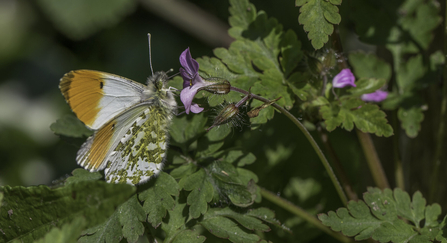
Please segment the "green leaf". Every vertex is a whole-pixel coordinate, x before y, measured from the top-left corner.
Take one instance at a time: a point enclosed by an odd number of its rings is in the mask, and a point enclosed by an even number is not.
[[[209,182],[206,177],[205,170],[201,169],[193,174],[188,176],[181,179],[179,183],[180,187],[187,191],[191,191],[187,198],[187,204],[190,205],[189,211],[191,218],[198,218],[201,214],[205,214],[208,208],[208,203],[212,200],[214,191],[212,186]]]
[[[385,79],[374,79],[372,78],[368,79],[362,78],[357,81],[356,82],[356,87],[353,87],[348,90],[353,96],[359,96],[363,94],[367,94],[372,93],[379,89],[384,85],[385,85],[386,81]]]
[[[33,242],[37,243],[75,243],[77,242],[77,238],[80,236],[82,231],[85,227],[87,223],[84,217],[78,217],[76,218],[70,222],[63,225],[60,229],[58,228],[54,228],[45,235],[45,237],[39,240]]]
[[[228,68],[222,61],[218,59],[213,57],[211,58],[204,56],[205,57],[197,58],[196,60],[199,64],[201,75],[201,76],[206,78],[217,77],[231,81],[237,78],[239,76],[238,75],[231,72]],[[226,52],[227,50],[223,48],[216,48],[213,53],[220,52]]]
[[[123,237],[119,221],[118,216],[116,212],[103,223],[88,229],[84,231],[84,235],[77,241],[80,243],[93,243],[97,242],[104,243],[119,243]]]
[[[64,224],[71,221],[80,216],[84,217],[87,223],[86,227],[91,227],[101,223],[114,212],[116,207],[127,200],[131,195],[135,193],[135,187],[125,184],[109,184],[103,181],[84,181],[53,189],[46,186],[26,187],[0,187],[0,191],[5,194],[0,209],[0,217],[6,220],[0,220],[0,228],[5,233],[0,235],[0,241],[6,242],[15,239],[27,242],[41,238],[53,227],[60,227]]]
[[[369,238],[383,242],[428,242],[433,241],[438,231],[444,226],[437,223],[437,219],[441,213],[440,206],[436,204],[425,207],[426,202],[420,192],[416,192],[411,201],[408,194],[400,189],[395,189],[394,192],[389,189],[382,191],[377,188],[368,188],[368,192],[364,194],[364,201],[350,201],[347,208],[339,208],[336,213],[331,211],[327,214],[320,214],[318,217],[324,224],[330,227],[335,231],[341,231],[344,235],[351,236],[355,236],[355,240],[365,240]],[[421,226],[421,222],[425,219],[425,224]]]
[[[175,206],[172,210],[168,210],[168,212],[169,216],[162,222],[161,229],[165,232],[166,236],[164,242],[172,242],[173,238],[174,238],[182,231],[186,229],[185,225],[187,221],[188,215],[184,213],[186,205],[184,194],[185,193],[180,193],[180,194],[176,199]]]
[[[187,230],[183,230],[177,235],[176,236],[172,242],[173,243],[201,243],[205,242],[206,238],[198,233],[197,231]]]
[[[231,210],[225,209],[210,209],[204,217],[200,224],[208,230],[209,232],[218,237],[230,240],[231,242],[240,243],[260,242],[260,237],[254,234],[249,234],[240,228],[237,224],[227,217]],[[237,217],[244,223],[244,227],[248,226],[251,227],[261,227],[259,220],[253,221],[247,216],[241,215]],[[227,215],[222,215],[222,211],[223,213],[227,212]],[[230,214],[233,216],[235,214]]]
[[[146,219],[146,214],[142,206],[138,200],[136,195],[130,199],[118,208],[115,213],[118,213],[118,218],[121,225],[124,238],[126,238],[128,242],[137,242],[140,235],[143,235],[144,231],[144,227],[143,223]]]
[[[370,78],[378,79],[382,79],[389,80],[391,77],[391,66],[386,62],[380,59],[374,54],[368,54],[361,52],[353,52],[349,54],[349,61],[353,69],[354,74],[357,78],[372,79]],[[358,81],[356,83],[358,86]]]
[[[435,72],[440,69],[445,62],[445,58],[442,52],[443,51],[438,50],[430,55],[430,70],[434,72]]]
[[[284,189],[284,196],[288,198],[295,196],[299,199],[297,203],[304,203],[311,198],[317,196],[317,194],[321,193],[322,189],[322,184],[313,178],[309,178],[305,179],[298,177],[293,177],[289,179],[289,183]]]
[[[210,180],[216,191],[215,196],[224,196],[228,197],[233,204],[240,207],[247,207],[253,204],[256,197],[255,192],[250,189],[247,184],[247,181],[243,181],[244,177],[241,177],[238,172],[234,166],[228,163],[224,162],[215,161],[209,165],[206,169],[207,173],[211,175]]]
[[[237,213],[230,209],[231,208],[225,207],[227,208],[220,209],[214,208],[209,210],[208,214],[204,217],[205,221],[211,214],[213,218],[214,217],[220,216],[229,218],[233,219],[241,225],[250,230],[257,230],[265,232],[270,231],[270,228],[259,219],[250,215],[247,214]]]
[[[205,136],[201,137],[197,142],[198,142],[198,146],[197,148],[198,152],[196,156],[196,158],[202,158],[200,157],[206,158],[212,155],[222,147],[224,143],[224,138],[229,135],[231,131],[230,127],[226,125],[223,125],[212,129],[208,132],[207,132]]]
[[[311,78],[311,74],[307,73],[295,72],[287,79],[286,83],[288,86],[297,97],[303,101],[305,101],[308,99],[309,93],[312,88],[309,82]]]
[[[185,115],[181,117],[173,117],[173,123],[171,126],[169,131],[171,136],[171,143],[172,143],[180,147],[185,151],[186,151],[190,144],[194,142],[197,138],[199,136],[205,132],[204,126],[205,126],[207,119],[201,114],[197,114],[189,117]]]
[[[227,151],[221,158],[222,160],[227,162],[230,163],[235,163],[236,161],[237,166],[242,166],[251,164],[255,162],[256,161],[256,157],[251,153],[247,153],[243,151],[239,150],[229,150],[231,151]]]
[[[425,219],[426,219],[425,223],[425,227],[435,227],[439,226],[438,219],[438,217],[441,213],[441,208],[439,204],[434,204],[426,207],[425,214]]]
[[[90,172],[87,170],[80,168],[76,168],[78,169],[73,170],[72,174],[73,176],[67,178],[65,184],[65,185],[69,185],[75,183],[83,181],[94,181],[102,178],[102,175],[98,172]]]
[[[323,47],[324,43],[328,42],[328,35],[331,35],[333,31],[333,24],[339,24],[341,20],[341,17],[338,12],[338,8],[332,4],[324,0],[296,0],[296,6],[300,6],[300,14],[298,19],[299,23],[304,25],[304,30],[308,33],[308,37],[311,41],[312,45],[315,49],[319,49]]]
[[[252,209],[247,212],[246,215],[258,218],[259,219],[268,223],[278,226],[282,225],[281,224],[275,217],[275,213],[271,210],[267,208],[259,208],[255,209]]]
[[[181,179],[192,174],[197,170],[197,166],[191,163],[186,163],[188,164],[185,164],[172,170],[170,174],[173,178],[177,179]]]
[[[414,107],[407,109],[401,107],[398,111],[398,117],[401,122],[401,126],[405,131],[408,137],[413,138],[415,138],[418,134],[421,128],[421,123],[424,119],[424,115],[421,107],[412,106]]]
[[[380,225],[381,221],[373,216],[370,212],[366,204],[362,201],[354,202],[356,201],[350,201],[347,206],[347,208],[342,208],[338,209],[336,213],[332,211],[328,212],[328,214],[319,214],[318,217],[323,224],[327,226],[331,227],[332,230],[337,232],[341,231],[345,235],[351,237],[356,236],[355,239],[358,240],[364,240],[370,238],[374,232]]]
[[[417,56],[410,58],[402,67],[397,70],[396,79],[400,93],[410,92],[415,86],[417,81],[424,76],[425,72],[426,72],[426,68],[423,63],[422,55],[417,55]]]
[[[240,41],[236,41],[231,44],[228,50],[223,48],[216,48],[214,51],[214,55],[221,59],[223,63],[225,63],[231,71],[237,74],[243,74],[249,77],[251,76],[256,78],[259,74],[253,67],[251,64],[251,59],[249,55],[244,55],[244,52],[240,51],[241,47],[245,45],[245,41],[241,40]],[[251,86],[245,85],[239,88],[247,89]]]
[[[88,243],[105,242],[109,243],[114,242],[119,243],[123,237],[127,239],[128,242],[137,242],[139,236],[144,233],[144,227],[142,223],[146,220],[146,215],[136,195],[118,207],[112,216],[103,223],[85,231],[83,236],[78,241],[82,243]]]
[[[328,100],[324,97],[322,96],[318,96],[318,97],[307,103],[305,106],[310,107],[319,107],[321,106],[328,105],[330,104]]]
[[[401,7],[398,11],[404,13],[401,17],[401,25],[403,30],[408,32],[415,41],[425,50],[428,48],[433,38],[432,32],[441,22],[441,17],[439,14],[439,6],[433,2],[415,1],[406,1]]]
[[[444,217],[443,221],[439,224],[438,228],[440,229],[438,232],[437,237],[436,235],[436,240],[441,241],[441,243],[447,243],[446,221],[447,217],[447,216],[445,217]],[[440,210],[439,213],[440,215]]]
[[[176,199],[176,204],[173,210],[168,210],[169,216],[167,220],[163,220],[161,228],[166,234],[166,238],[165,236],[164,242],[197,242],[201,242],[205,241],[205,237],[200,235],[199,232],[189,230],[186,226],[188,216],[185,212],[186,202],[186,198],[185,193],[181,193]]]
[[[230,0],[230,6],[229,11],[231,16],[229,18],[229,23],[232,27],[229,31],[230,36],[237,39],[241,37],[241,33],[248,28],[251,23],[255,20],[256,16],[256,7],[247,0]]]
[[[372,133],[376,134],[378,136],[383,136],[388,137],[393,134],[393,130],[391,126],[387,124],[386,115],[383,111],[381,111],[377,105],[366,103],[358,99],[348,99],[342,101],[341,107],[337,105],[329,106],[330,105],[320,107],[320,112],[325,120],[326,128],[329,132],[340,126],[349,131],[353,129],[355,124],[357,128],[363,132]]]
[[[254,182],[258,182],[258,180],[259,180],[257,175],[251,171],[246,169],[240,168],[236,168],[236,169],[238,176],[239,179],[243,185],[247,185],[252,179]]]
[[[289,87],[280,83],[283,79],[283,74],[276,69],[269,69],[264,71],[264,75],[261,76],[261,82],[256,82],[252,89],[252,92],[259,94],[265,98],[272,100],[282,96],[282,98],[275,103],[285,107],[287,109],[291,109],[293,106],[293,99],[292,92],[287,88]]]
[[[58,29],[67,36],[75,40],[83,39],[93,34],[99,30],[104,28],[113,26],[117,23],[129,13],[135,9],[136,1],[120,0],[95,1],[83,0],[76,1],[64,0],[39,0],[38,2],[43,10]]]
[[[178,196],[180,188],[175,179],[165,172],[161,172],[159,176],[156,179],[155,185],[139,194],[139,200],[144,201],[143,208],[147,215],[148,213],[147,221],[152,224],[153,227],[156,228],[160,225],[162,220],[166,215],[166,210],[170,210],[175,207],[175,202],[172,196]]]
[[[55,134],[70,137],[74,137],[78,138],[92,136],[93,132],[86,128],[86,126],[78,119],[73,115],[72,114],[68,114],[63,117],[57,120],[55,123],[51,124],[50,128]]]
[[[288,30],[284,35],[282,40],[280,44],[281,48],[282,57],[280,61],[285,77],[289,77],[289,76],[298,65],[298,63],[302,60],[304,55],[301,49],[301,43],[298,39],[294,31]]]
[[[377,229],[372,238],[380,242],[387,242],[404,243],[408,242],[418,234],[418,233],[414,231],[412,227],[404,222],[398,219],[397,219],[392,222],[385,222]]]

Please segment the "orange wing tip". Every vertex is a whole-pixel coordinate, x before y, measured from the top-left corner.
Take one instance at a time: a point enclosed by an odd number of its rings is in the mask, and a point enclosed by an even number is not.
[[[104,95],[103,89],[105,81],[105,77],[101,72],[86,70],[76,70],[65,74],[61,79],[59,87],[60,87],[62,93],[70,107],[80,120],[89,127],[92,127],[100,110],[100,102]]]

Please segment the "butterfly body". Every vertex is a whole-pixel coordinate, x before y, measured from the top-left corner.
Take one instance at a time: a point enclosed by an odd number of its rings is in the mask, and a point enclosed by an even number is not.
[[[119,183],[138,184],[146,181],[161,171],[168,147],[168,131],[169,125],[176,108],[176,102],[170,90],[165,88],[168,78],[165,72],[157,72],[148,79],[147,86],[122,77],[108,73],[88,70],[76,70],[68,73],[61,79],[60,88],[67,102],[80,120],[89,128],[95,131],[94,135],[90,136],[78,152],[76,160],[82,166],[91,171],[105,170],[106,179],[108,182]]]

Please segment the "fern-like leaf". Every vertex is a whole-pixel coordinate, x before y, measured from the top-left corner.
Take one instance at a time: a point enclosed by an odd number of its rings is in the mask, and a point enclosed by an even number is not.
[[[341,20],[341,16],[338,12],[338,8],[333,4],[339,4],[342,2],[340,1],[333,0],[329,2],[324,0],[297,0],[295,5],[300,7],[300,14],[298,19],[299,23],[304,25],[304,30],[308,33],[308,37],[311,41],[312,45],[315,49],[319,49],[323,47],[324,43],[328,42],[328,36],[332,34],[334,29],[333,24],[339,24]]]

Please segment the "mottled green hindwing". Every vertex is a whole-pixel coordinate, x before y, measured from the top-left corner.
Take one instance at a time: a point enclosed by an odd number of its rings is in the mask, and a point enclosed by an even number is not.
[[[148,106],[140,116],[135,120],[117,146],[114,150],[112,155],[105,170],[107,182],[137,184],[146,181],[152,176],[158,174],[162,169],[168,146],[168,130],[170,121],[172,118],[171,111],[168,107],[158,106]]]

